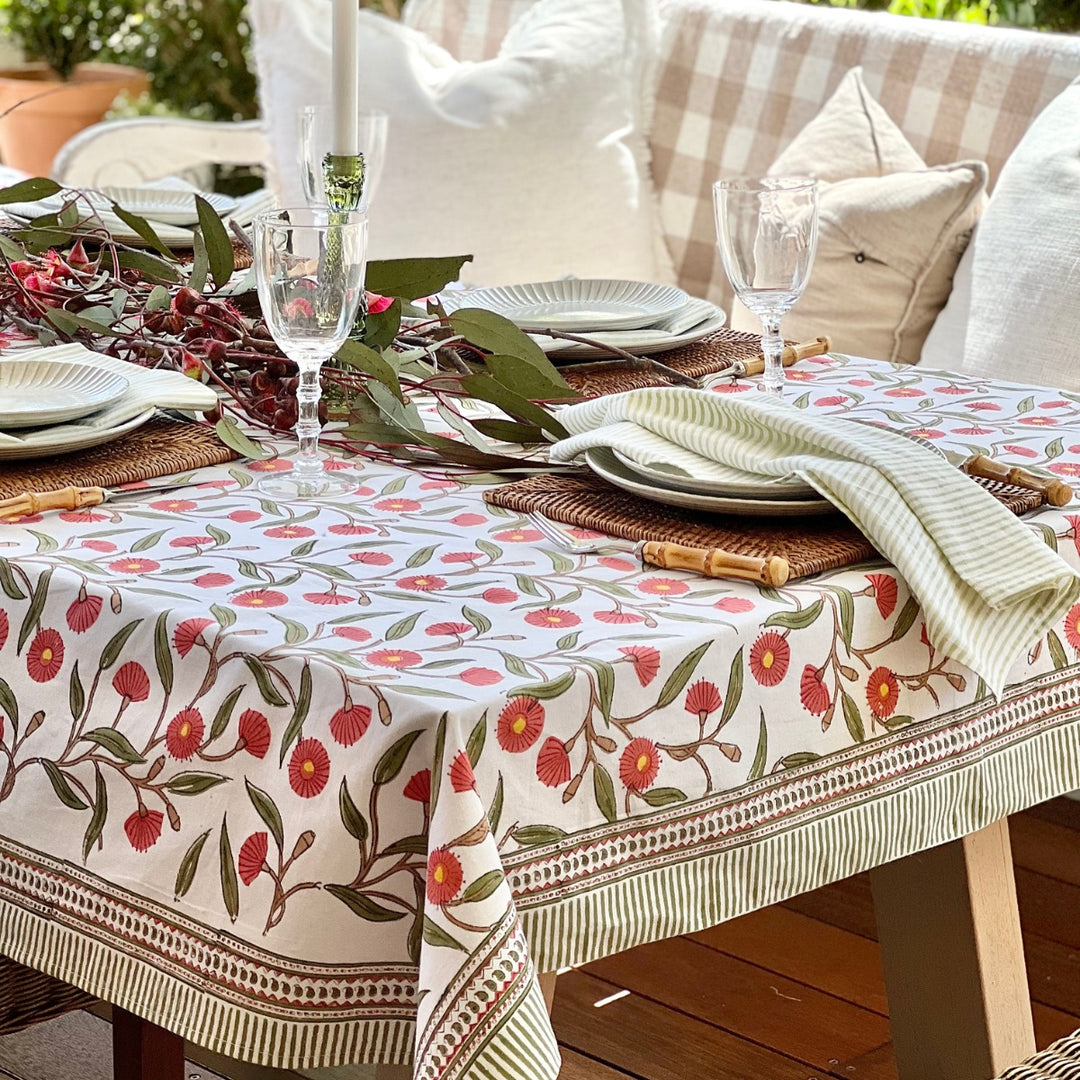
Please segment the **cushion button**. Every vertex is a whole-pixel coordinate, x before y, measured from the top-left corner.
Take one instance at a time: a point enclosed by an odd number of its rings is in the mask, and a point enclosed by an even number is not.
[[[859,252],[855,254],[854,258],[857,263],[861,263],[865,262],[866,257],[864,253]]]

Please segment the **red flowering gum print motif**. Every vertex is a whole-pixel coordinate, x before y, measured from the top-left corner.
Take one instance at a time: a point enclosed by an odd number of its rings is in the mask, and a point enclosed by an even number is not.
[[[213,620],[202,618],[192,618],[184,621],[177,626],[173,635],[173,644],[181,658],[185,658],[200,640],[202,632],[208,626],[215,625]]]
[[[64,647],[60,634],[54,629],[48,628],[40,631],[35,637],[27,653],[26,664],[28,673],[33,680],[40,683],[48,682],[57,675],[63,663]]]
[[[656,779],[660,766],[659,751],[651,740],[639,737],[632,740],[623,752],[620,761],[619,774],[622,781],[628,788],[640,792],[649,788]]]
[[[830,695],[822,680],[822,672],[808,664],[804,669],[800,681],[800,699],[804,707],[812,714],[819,715],[825,713],[830,703]]]
[[[439,906],[449,903],[457,897],[463,882],[463,871],[458,857],[445,848],[438,848],[431,853],[428,860],[426,890],[429,903]]]
[[[334,713],[329,722],[331,734],[334,740],[342,746],[350,746],[357,742],[366,731],[370,723],[371,717],[371,710],[367,706],[349,703]]]
[[[460,793],[475,788],[475,779],[470,760],[464,751],[459,751],[454,760],[449,770],[449,775],[454,792]]]
[[[139,852],[144,852],[154,845],[161,835],[163,820],[162,812],[141,808],[126,819],[124,826],[125,832],[132,847]]]
[[[882,619],[887,619],[896,607],[898,595],[897,580],[888,574],[874,573],[865,575],[872,586],[875,601]]]
[[[649,577],[636,586],[642,592],[650,595],[665,596],[679,596],[689,592],[689,586],[686,582],[671,578],[663,577]]]
[[[686,711],[693,715],[697,715],[700,721],[704,722],[710,714],[720,709],[722,705],[721,696],[715,684],[706,680],[700,680],[689,687],[684,706]]]
[[[557,787],[569,781],[571,774],[571,767],[568,753],[564,743],[556,737],[549,737],[542,745],[537,757],[536,770],[538,779],[548,787]]]
[[[772,686],[778,684],[784,678],[790,662],[790,648],[785,638],[774,631],[768,631],[760,636],[752,646],[749,656],[749,664],[751,672],[758,683],[765,686]]]
[[[282,606],[288,602],[288,597],[277,590],[259,589],[245,592],[233,597],[231,602],[237,606],[256,608],[266,608]]]
[[[403,790],[404,797],[426,805],[430,802],[431,784],[431,769],[425,769],[413,775],[406,784]]]
[[[313,738],[307,738],[300,741],[294,749],[289,764],[289,781],[294,792],[302,798],[311,798],[320,794],[326,785],[330,774],[330,759],[321,742]]]
[[[102,600],[100,596],[82,595],[68,607],[65,618],[68,626],[74,633],[83,633],[92,627],[96,621],[102,608]]]
[[[1080,602],[1071,608],[1065,617],[1064,630],[1066,638],[1071,647],[1080,651]]]
[[[392,668],[402,668],[416,665],[422,661],[422,656],[415,652],[407,650],[383,649],[368,654],[367,658],[369,662],[378,666]]]
[[[148,699],[150,688],[150,681],[142,665],[130,660],[121,666],[112,679],[112,684],[117,693],[130,702],[140,702]]]
[[[520,753],[534,745],[542,733],[545,720],[545,710],[539,701],[530,697],[518,697],[508,702],[499,715],[496,734],[500,746],[505,750],[512,753]]]
[[[238,854],[238,872],[241,880],[245,886],[250,886],[262,871],[268,850],[268,834],[263,831],[250,835],[243,843]]]
[[[2,649],[7,640],[9,633],[9,619],[6,611],[0,609],[0,649]]]
[[[166,732],[166,747],[173,757],[180,760],[187,760],[195,754],[201,744],[205,730],[203,718],[198,709],[187,708],[180,711],[171,721]]]
[[[402,589],[425,592],[436,591],[446,586],[446,580],[440,577],[432,575],[420,575],[402,578],[397,581],[397,585]]]
[[[160,564],[153,560],[134,557],[128,557],[111,562],[108,568],[118,573],[137,574],[151,573],[159,569]]]
[[[642,687],[648,686],[658,673],[660,662],[660,654],[655,648],[644,646],[620,647],[620,652],[627,656],[632,663],[639,682]]]
[[[528,613],[525,617],[525,621],[531,625],[553,629],[559,629],[576,626],[580,623],[580,618],[572,612],[564,609],[556,608],[542,608]]]
[[[512,603],[518,599],[518,593],[510,589],[498,587],[493,587],[488,589],[482,594],[486,602],[499,604]]]
[[[264,758],[269,749],[271,736],[270,728],[268,720],[263,714],[255,710],[247,709],[240,716],[238,727],[239,738],[243,744],[242,748],[253,757],[260,759]]]
[[[897,705],[899,690],[898,684],[895,674],[886,667],[880,666],[871,673],[867,685],[866,694],[868,703],[873,713],[879,718],[886,718],[893,713]]]
[[[594,613],[594,618],[602,623],[620,625],[637,623],[643,621],[643,616],[620,609],[606,611],[599,611]]]

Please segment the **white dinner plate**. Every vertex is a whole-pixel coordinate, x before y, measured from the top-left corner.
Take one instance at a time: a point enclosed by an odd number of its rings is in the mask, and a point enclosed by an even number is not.
[[[120,375],[92,365],[28,359],[11,359],[0,362],[0,430],[20,429],[54,424],[82,417],[99,410],[119,398],[128,388],[128,380]]]
[[[21,437],[17,441],[5,439],[0,442],[0,460],[20,460],[73,452],[104,444],[119,438],[150,420],[157,410],[151,408],[124,422],[108,428],[94,428],[76,423],[64,424],[34,430]]]
[[[723,328],[726,322],[726,315],[720,308],[714,308],[713,313],[690,329],[677,333],[651,327],[635,330],[598,332],[586,335],[601,345],[613,345],[635,356],[645,356],[665,352],[703,339]],[[602,361],[606,358],[615,363],[621,362],[619,357],[596,347],[554,338],[532,335],[533,339],[555,363],[570,360]]]
[[[538,283],[483,288],[443,293],[443,306],[449,313],[467,307],[483,308],[502,315],[521,327],[560,330],[565,332],[634,329],[650,326],[672,315],[687,304],[688,296],[678,287],[630,281],[602,279],[570,279]]]
[[[696,478],[655,464],[647,465],[634,461],[616,449],[611,450],[620,464],[647,482],[657,486],[673,487],[683,491],[707,495],[757,499],[820,499],[819,493],[813,487],[797,477],[779,478],[772,481],[765,481],[747,475],[742,479],[738,471],[733,469],[731,478],[719,479]]]
[[[718,513],[777,517],[817,515],[836,511],[833,505],[822,497],[799,499],[760,499],[712,495],[683,491],[663,483],[654,483],[625,467],[608,447],[598,447],[585,450],[585,461],[595,474],[623,490],[648,500],[681,508]]]
[[[110,187],[101,187],[100,192],[126,210],[155,222],[179,226],[194,225],[199,221],[195,199],[196,192],[163,188],[135,187]],[[198,192],[221,217],[231,213],[237,208],[237,199],[222,194]]]

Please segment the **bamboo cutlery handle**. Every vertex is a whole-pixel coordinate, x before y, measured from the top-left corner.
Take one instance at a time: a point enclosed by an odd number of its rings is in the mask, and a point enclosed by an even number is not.
[[[1041,493],[1049,505],[1059,507],[1067,505],[1074,497],[1073,489],[1066,483],[1060,480],[1038,476],[1019,467],[1006,465],[992,460],[983,455],[974,455],[962,464],[963,470],[970,475],[998,481]]]
[[[829,336],[822,336],[813,340],[792,345],[786,346],[781,353],[781,361],[784,368],[789,367],[800,360],[825,354],[831,350],[832,344]],[[765,362],[764,355],[759,355],[745,362],[744,367],[744,376],[750,376],[760,375],[764,372]]]
[[[13,517],[39,513],[48,510],[73,510],[97,505],[104,501],[107,492],[100,487],[70,487],[44,492],[25,492],[19,495],[0,500],[0,518]]]
[[[710,577],[734,578],[751,581],[777,588],[787,582],[789,575],[788,561],[778,556],[763,558],[742,556],[716,548],[708,549],[690,547],[670,542],[644,542],[642,549],[643,560],[657,567],[692,571]]]

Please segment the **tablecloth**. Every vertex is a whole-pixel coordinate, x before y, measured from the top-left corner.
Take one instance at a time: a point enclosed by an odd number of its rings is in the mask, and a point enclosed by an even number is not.
[[[484,506],[477,484],[359,460],[334,462],[357,482],[353,497],[312,506],[273,504],[252,488],[261,471],[291,468],[288,457],[204,471],[199,487],[0,526],[0,950],[226,1054],[279,1068],[412,1060],[416,1077],[555,1077],[559,1057],[534,974],[702,927],[981,827],[1005,814],[1080,786],[1080,606],[1014,665],[1001,700],[928,641],[916,602],[888,564],[862,565],[776,590],[641,568],[630,556],[567,556],[515,514]],[[1080,400],[1076,396],[831,356],[793,368],[788,392],[800,408],[880,419],[947,447],[1080,476]],[[1077,567],[1080,510],[1038,512],[1028,525]]]

